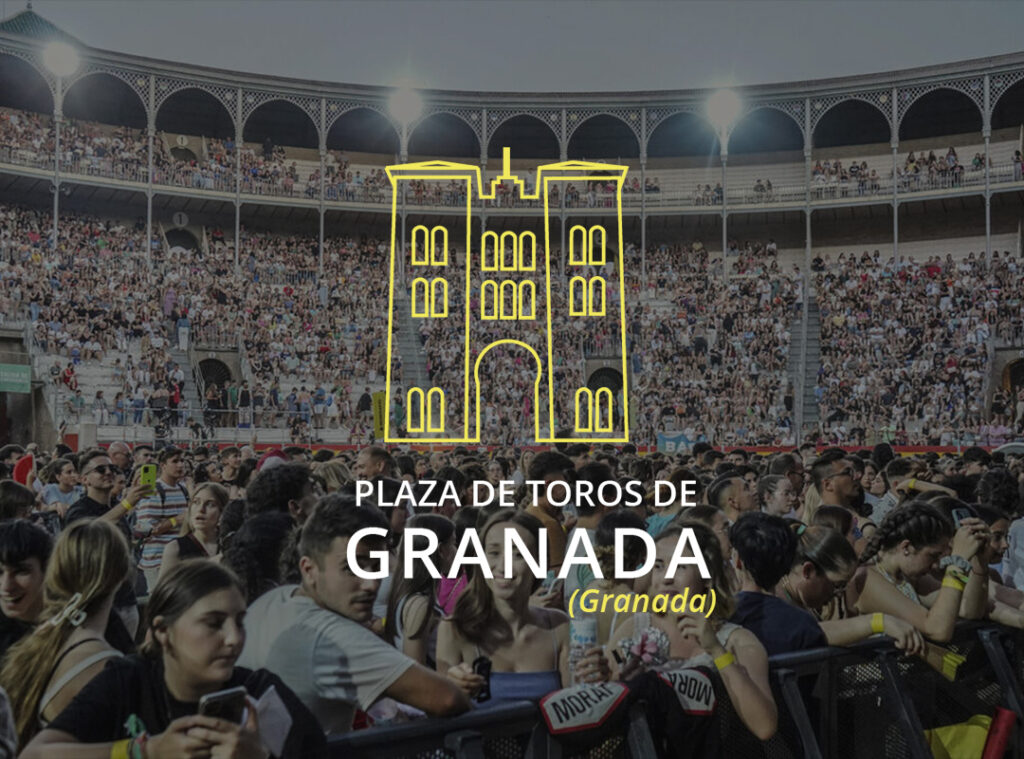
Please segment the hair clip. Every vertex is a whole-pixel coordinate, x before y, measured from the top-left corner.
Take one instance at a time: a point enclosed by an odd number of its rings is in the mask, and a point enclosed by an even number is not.
[[[82,599],[82,593],[75,593],[59,613],[52,617],[47,624],[57,627],[66,619],[75,627],[80,626],[86,619],[86,612],[82,609],[76,609],[77,605]]]

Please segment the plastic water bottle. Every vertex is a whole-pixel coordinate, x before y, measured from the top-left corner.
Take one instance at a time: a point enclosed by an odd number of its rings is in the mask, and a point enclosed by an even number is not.
[[[587,614],[578,613],[570,620],[569,643],[569,667],[572,684],[579,684],[575,674],[577,663],[583,659],[587,651],[597,646],[597,637],[598,627],[596,618]]]

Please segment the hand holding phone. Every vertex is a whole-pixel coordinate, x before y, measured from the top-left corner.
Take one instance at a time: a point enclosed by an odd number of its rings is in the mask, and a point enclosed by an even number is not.
[[[202,715],[225,720],[234,724],[242,725],[246,723],[248,715],[247,691],[242,685],[234,688],[219,691],[205,695],[199,700],[199,714]]]
[[[483,678],[484,682],[476,697],[478,702],[483,702],[487,701],[491,698],[490,685],[490,679],[492,666],[492,662],[488,657],[480,656],[473,663],[472,667],[473,673]]]
[[[157,468],[155,464],[145,464],[140,467],[138,482],[139,485],[155,486],[157,477]]]

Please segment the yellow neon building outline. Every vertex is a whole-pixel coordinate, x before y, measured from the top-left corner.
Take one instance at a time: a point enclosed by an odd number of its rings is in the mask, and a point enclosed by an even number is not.
[[[622,214],[622,189],[628,166],[584,161],[567,161],[538,166],[534,193],[524,193],[524,182],[510,172],[510,148],[504,148],[503,172],[485,185],[480,166],[440,160],[391,165],[385,169],[392,187],[391,252],[389,266],[389,282],[386,393],[391,398],[396,283],[398,267],[406,264],[398,259],[404,244],[398,245],[400,181],[434,181],[442,179],[466,182],[466,235],[463,362],[463,420],[460,436],[456,430],[440,438],[400,437],[390,429],[390,414],[385,414],[384,437],[385,442],[480,443],[480,387],[479,366],[482,358],[491,348],[501,344],[514,344],[526,349],[538,361],[534,392],[534,440],[538,443],[601,442],[624,443],[629,441],[629,382],[626,346],[626,309],[624,275],[624,248]],[[621,358],[623,431],[621,436],[583,437],[564,438],[555,435],[556,426],[551,302],[551,222],[550,187],[552,183],[600,181],[607,182],[611,179],[616,185],[617,265],[618,315]],[[547,385],[547,432],[541,436],[540,383],[542,379],[540,358],[533,348],[517,339],[496,340],[482,349],[473,367],[473,389],[476,408],[471,412],[470,354],[471,320],[471,275],[476,247],[471,231],[474,199],[495,200],[498,186],[505,181],[512,182],[521,199],[542,201],[544,217],[544,250],[547,356],[545,373]],[[487,239],[494,239],[495,270],[500,270],[501,260],[500,239],[496,233],[486,232],[478,237],[481,254],[481,269],[485,270]],[[590,249],[595,241],[594,230],[576,224],[583,232],[583,246]],[[607,231],[600,225],[595,225],[602,230],[602,258],[593,261],[606,262]],[[590,429],[576,432],[591,432],[596,426],[592,415]],[[570,260],[573,255],[574,245],[570,234]],[[517,247],[521,250],[525,247],[520,236]],[[470,429],[471,416],[475,417],[475,427]],[[605,305],[606,296],[603,287],[601,301]],[[589,263],[591,256],[585,253],[584,261]],[[532,262],[536,264],[536,246]]]

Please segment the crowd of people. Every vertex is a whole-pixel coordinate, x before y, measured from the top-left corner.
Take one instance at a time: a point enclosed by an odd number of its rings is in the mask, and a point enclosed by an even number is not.
[[[1023,458],[970,447],[961,455],[898,456],[885,444],[855,452],[811,446],[766,456],[698,444],[685,453],[637,455],[635,446],[568,444],[545,450],[440,448],[421,453],[370,446],[342,452],[197,446],[187,449],[118,443],[83,451],[9,445],[0,449],[0,639],[0,753],[28,757],[104,755],[278,757],[321,756],[328,737],[429,717],[443,718],[513,700],[537,700],[566,687],[616,682],[650,695],[651,677],[683,669],[702,672],[739,720],[725,727],[724,709],[699,714],[721,727],[721,750],[771,738],[779,728],[779,710],[767,678],[769,656],[884,636],[902,653],[942,670],[958,619],[981,619],[1024,628]],[[717,604],[710,614],[655,605],[623,612],[600,598],[691,597],[714,590]],[[576,497],[562,508],[526,483],[590,484],[601,499]],[[457,563],[467,529],[476,531],[489,567]],[[652,498],[656,482],[687,485],[691,498],[658,508]],[[569,613],[593,622],[594,645],[572,647]],[[617,529],[645,530],[654,543],[654,562],[646,563],[638,537],[617,544]],[[653,724],[659,755],[677,755],[679,733]],[[240,686],[234,709],[207,710],[205,698]],[[627,503],[602,484],[638,482],[641,503]],[[439,576],[403,557],[427,546]],[[545,540],[548,575],[536,577],[527,567]],[[513,503],[503,503],[483,482],[515,486]],[[673,569],[678,552],[706,565],[706,579],[692,562]],[[451,489],[449,500],[429,496],[429,481]],[[579,531],[591,540],[593,560],[583,560]],[[615,566],[644,568],[629,579],[615,575]],[[703,746],[717,731],[685,732]],[[350,543],[366,527],[383,536]],[[386,574],[365,576],[386,555]],[[694,711],[679,719],[692,731]]]
[[[998,446],[1020,432],[1021,416],[1000,390],[990,425],[984,404],[989,365],[989,338],[1009,313],[1003,299],[1021,290],[1023,276],[1015,256],[995,251],[991,258],[973,252],[963,259],[933,256],[922,262],[882,260],[877,251],[859,255],[841,255],[837,261],[816,260],[815,286],[821,317],[821,364],[817,389],[823,433],[840,444],[863,444],[872,430],[889,442],[918,445],[980,444]]]
[[[235,193],[240,168],[242,194],[320,198],[321,179],[318,159],[300,161],[290,156],[286,147],[268,141],[243,145],[238,156],[233,138],[212,136],[193,138],[187,151],[176,147],[163,132],[156,132],[153,143],[154,183]],[[146,182],[148,169],[148,139],[144,130],[65,118],[61,135],[62,167],[64,171]],[[943,155],[930,151],[910,151],[895,172],[899,189],[904,192],[961,186],[967,176],[977,176],[992,159],[977,151],[969,162],[961,162],[954,146]],[[55,139],[50,115],[5,108],[0,110],[0,132],[3,155],[13,162],[52,167]],[[812,169],[812,191],[817,199],[870,195],[891,189],[894,170],[888,161],[880,173],[863,160],[818,159]],[[382,204],[391,203],[390,184],[382,166],[351,167],[341,151],[328,150],[322,185],[325,200]],[[724,193],[721,183],[698,183],[692,193],[673,177],[663,186],[659,177],[629,175],[623,186],[623,194],[685,199],[695,205],[721,205]],[[616,183],[592,180],[560,190],[552,186],[548,202],[568,208],[614,207]],[[465,202],[464,184],[416,180],[405,197],[408,205],[454,206]],[[773,202],[778,194],[770,178],[758,178],[738,192],[735,202]],[[534,207],[539,201],[521,200],[512,183],[499,183],[495,199],[486,202],[492,207]],[[535,169],[527,169],[522,175],[524,193],[532,193]],[[1014,176],[1018,178],[1021,161],[1014,159]]]
[[[388,282],[375,274],[387,266],[388,245],[374,238],[326,238],[322,274],[316,238],[242,230],[238,269],[234,268],[234,247],[218,226],[208,229],[209,253],[151,243],[152,269],[144,264],[145,224],[68,214],[61,218],[57,253],[50,247],[51,223],[46,212],[5,205],[0,208],[0,305],[6,319],[26,318],[58,393],[57,413],[70,424],[90,414],[99,423],[187,426],[304,426],[302,438],[316,439],[317,428],[348,429],[352,440],[365,440],[371,429],[353,409],[365,385],[380,387],[387,369],[387,326]],[[1018,399],[996,389],[991,414],[984,406],[990,336],[1010,341],[1022,329],[1021,268],[1009,252],[900,261],[866,253],[814,259],[811,281],[821,316],[821,361],[817,388],[821,443],[870,444],[879,440],[919,445],[1000,444],[1023,432]],[[644,256],[633,242],[624,250],[632,436],[653,444],[660,432],[728,445],[788,445],[795,439],[790,353],[804,300],[805,277],[795,264],[788,273],[778,264],[776,242],[730,240],[727,259],[732,275],[726,285],[721,278],[721,259],[713,259],[698,240],[686,245],[654,244]],[[616,325],[618,298],[613,266],[587,271],[605,276],[608,320],[571,317],[566,280],[552,277],[552,359],[557,382],[556,420],[571,427],[584,357],[617,355],[621,341]],[[485,430],[507,444],[528,444],[533,435],[533,360],[520,350],[504,346],[488,354],[481,410]],[[427,317],[418,326],[423,354],[405,357],[394,340],[392,426],[405,426],[403,362],[421,360],[429,378],[446,393],[449,430],[461,426],[461,321]],[[189,408],[184,387],[197,378],[171,356],[171,348],[187,349],[189,343],[240,349],[244,370],[229,386],[200,387],[200,407]],[[540,287],[533,322],[479,322],[473,334],[480,346],[499,338],[518,338],[539,352],[543,377],[547,359],[536,325],[547,317]],[[75,375],[81,364],[103,366],[111,379],[101,387],[81,387]],[[448,304],[463,303],[465,282],[449,277]],[[471,278],[470,307],[480,307],[481,272]],[[546,382],[538,402],[546,408]]]

